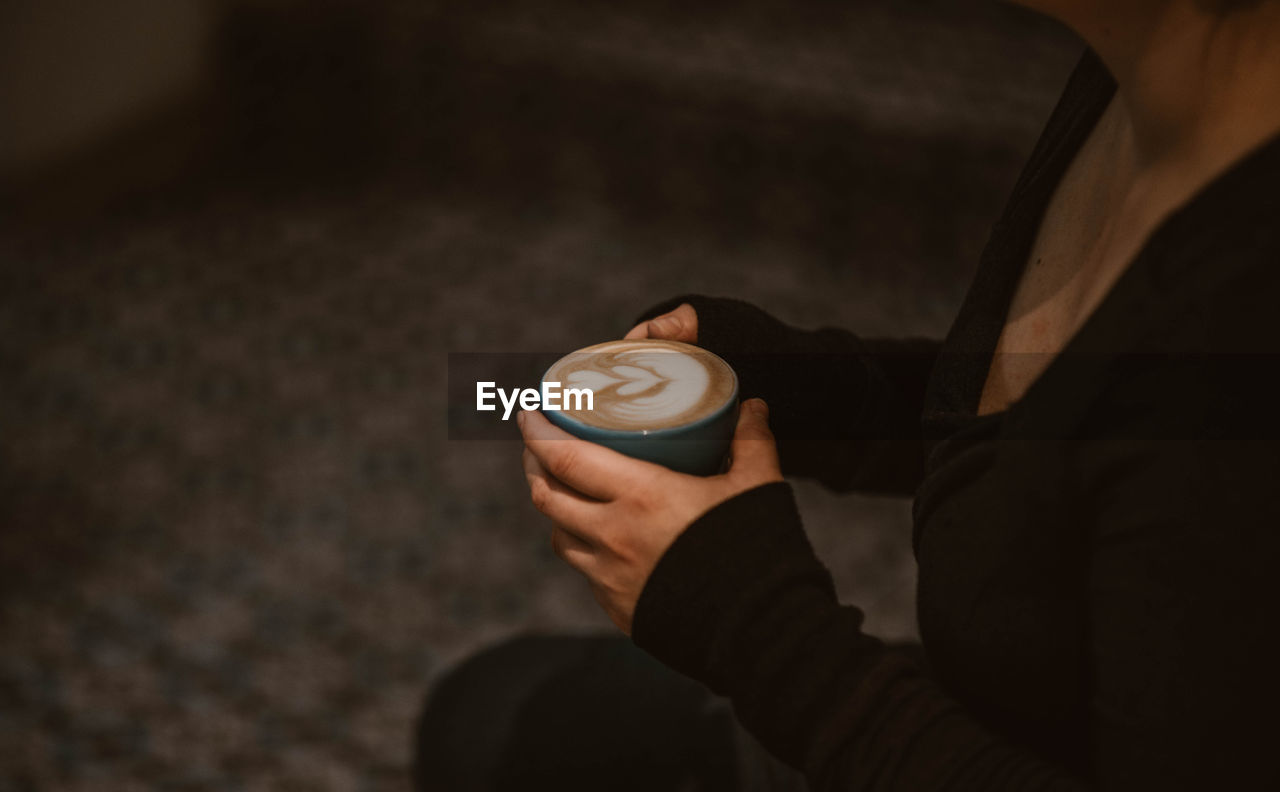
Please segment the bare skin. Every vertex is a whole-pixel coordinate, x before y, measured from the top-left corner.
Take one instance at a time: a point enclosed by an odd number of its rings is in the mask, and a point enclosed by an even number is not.
[[[1014,295],[979,404],[979,414],[999,412],[1019,400],[1096,309],[1160,222],[1231,164],[1280,130],[1280,46],[1280,5],[1268,2],[1224,17],[1203,10],[1194,1],[1118,3],[1101,0],[1027,0],[1024,4],[1058,16],[1087,38],[1117,78],[1119,91],[1063,178],[1048,207],[1023,276]]]
[[[978,409],[982,414],[1000,410],[1019,399],[1094,310],[1158,224],[1219,173],[1280,130],[1280,43],[1280,2],[1264,0],[1252,8],[1221,17],[1203,9],[1211,0],[1025,0],[1025,4],[1071,24],[1101,56],[1119,82],[1119,91],[1055,193],[1012,303]],[[557,554],[587,577],[598,600],[619,628],[629,634],[636,601],[655,564],[678,535],[702,513],[737,493],[782,478],[763,403],[744,403],[728,474],[706,478],[681,475],[566,436],[535,412],[522,415],[526,472],[535,505],[553,519],[552,544]],[[667,315],[634,327],[626,338],[652,337],[697,342],[696,311],[684,304]]]

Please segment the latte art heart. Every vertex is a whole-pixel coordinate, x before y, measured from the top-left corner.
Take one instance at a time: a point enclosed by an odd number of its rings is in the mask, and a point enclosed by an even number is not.
[[[580,350],[560,360],[547,373],[545,380],[561,382],[563,388],[590,388],[593,392],[593,410],[569,410],[567,414],[584,423],[603,428],[625,430],[654,430],[688,424],[714,412],[733,396],[737,380],[731,369],[716,356],[697,347],[676,342],[652,340],[610,342]]]

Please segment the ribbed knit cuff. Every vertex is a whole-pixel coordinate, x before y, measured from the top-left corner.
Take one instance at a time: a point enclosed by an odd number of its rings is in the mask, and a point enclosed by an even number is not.
[[[802,330],[786,325],[759,308],[739,300],[698,295],[681,295],[648,310],[637,321],[660,315],[687,301],[698,314],[698,345],[720,355],[737,372],[741,398],[762,397],[770,406],[770,424],[776,438],[782,468],[786,475],[812,476],[834,486],[859,466],[856,458],[870,443],[859,436],[883,431],[871,415],[882,407],[886,385],[873,377],[878,369],[868,365],[860,340],[850,333],[830,328]]]

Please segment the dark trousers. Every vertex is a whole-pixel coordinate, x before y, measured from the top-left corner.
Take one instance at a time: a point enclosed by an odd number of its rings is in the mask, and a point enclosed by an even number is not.
[[[584,791],[801,792],[808,789],[801,774],[772,757],[738,724],[727,701],[711,694],[704,686],[664,667],[620,635],[596,636],[532,636],[516,638],[474,656],[442,678],[429,695],[419,723],[414,765],[415,785],[420,792]]]

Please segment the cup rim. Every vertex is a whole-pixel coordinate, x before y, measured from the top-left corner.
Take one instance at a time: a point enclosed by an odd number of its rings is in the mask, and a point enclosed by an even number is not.
[[[657,338],[665,343],[695,348],[713,357],[721,362],[733,377],[733,387],[725,402],[709,413],[691,422],[677,426],[654,429],[623,430],[595,426],[569,416],[565,411],[538,409],[553,423],[563,422],[586,430],[598,436],[614,439],[627,439],[658,438],[690,432],[721,418],[738,403],[740,384],[737,372],[723,358],[711,351],[697,345]],[[547,381],[547,374],[565,357],[589,350],[594,347],[626,340],[618,339],[587,346],[561,356],[544,371],[539,380],[540,384]]]

